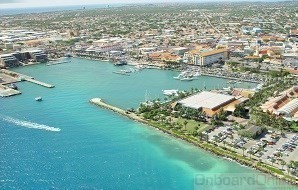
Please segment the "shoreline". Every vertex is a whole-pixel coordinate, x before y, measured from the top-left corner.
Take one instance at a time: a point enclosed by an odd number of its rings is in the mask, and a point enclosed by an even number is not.
[[[247,82],[260,84],[262,82],[260,81],[256,81],[252,80],[242,79],[231,77],[219,75],[205,73],[201,73],[202,76],[206,76],[220,78],[235,80],[238,80],[242,82]]]
[[[215,155],[220,158],[235,162],[243,166],[251,168],[272,176],[284,181],[292,185],[298,186],[297,178],[295,179],[291,176],[285,174],[281,175],[281,174],[274,173],[267,167],[274,168],[274,166],[270,166],[257,160],[249,157],[244,157],[238,153],[234,152],[227,148],[223,149],[223,148],[217,145],[196,139],[195,137],[188,137],[183,134],[180,134],[153,123],[149,121],[142,118],[136,114],[108,104],[103,101],[102,99],[98,98],[94,98],[89,101],[90,103],[102,108],[110,110],[121,115],[138,122],[154,128],[166,134],[171,136],[189,143],[210,153]],[[293,179],[289,179],[292,177]]]

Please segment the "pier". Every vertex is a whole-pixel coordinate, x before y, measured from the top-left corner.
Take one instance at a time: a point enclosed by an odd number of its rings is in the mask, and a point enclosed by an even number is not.
[[[24,78],[24,80],[35,84],[49,88],[53,88],[56,86],[49,84],[30,78]]]
[[[37,80],[30,76],[19,73],[5,69],[2,69],[1,72],[6,75],[16,80],[12,80],[6,83],[2,83],[2,84],[6,84],[18,82],[23,81],[27,81],[41,86],[49,88],[53,88],[56,86],[49,84],[45,83]]]

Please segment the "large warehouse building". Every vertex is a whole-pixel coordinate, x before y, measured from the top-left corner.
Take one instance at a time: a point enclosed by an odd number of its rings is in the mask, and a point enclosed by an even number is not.
[[[196,109],[202,109],[202,111],[206,113],[209,117],[211,117],[217,113],[222,109],[226,111],[233,112],[235,109],[235,105],[241,103],[243,99],[237,99],[236,97],[228,95],[211,92],[204,91],[202,92],[194,95],[181,100],[177,103],[185,107]]]

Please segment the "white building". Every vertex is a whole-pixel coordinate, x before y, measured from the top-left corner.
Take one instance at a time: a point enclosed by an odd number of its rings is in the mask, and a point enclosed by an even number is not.
[[[221,60],[225,61],[228,57],[228,50],[226,49],[216,49],[218,50],[213,50],[205,52],[199,53],[201,54],[194,55],[193,60],[194,65],[197,65],[204,66],[219,62]]]

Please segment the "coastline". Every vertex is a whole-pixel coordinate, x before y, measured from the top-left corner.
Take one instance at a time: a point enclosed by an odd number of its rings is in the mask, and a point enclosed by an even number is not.
[[[99,107],[110,110],[121,115],[133,120],[154,128],[166,134],[171,136],[189,143],[195,146],[215,155],[221,158],[227,159],[227,160],[236,162],[243,166],[246,166],[277,178],[293,185],[298,185],[298,180],[291,176],[284,174],[278,174],[267,168],[271,168],[275,169],[276,167],[270,166],[255,159],[242,156],[231,150],[225,147],[225,148],[219,146],[214,144],[203,141],[191,136],[186,136],[170,130],[158,124],[149,121],[142,118],[136,114],[108,104],[103,101],[102,99],[98,98],[92,98],[89,102]]]

